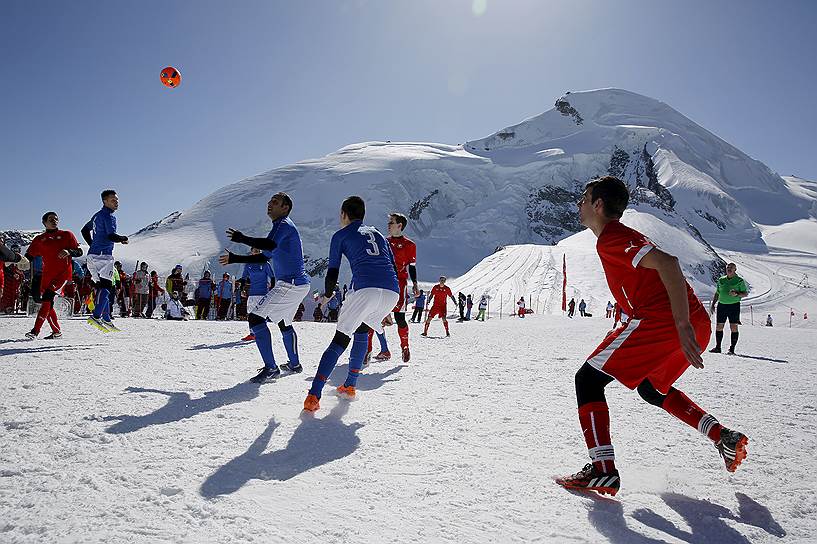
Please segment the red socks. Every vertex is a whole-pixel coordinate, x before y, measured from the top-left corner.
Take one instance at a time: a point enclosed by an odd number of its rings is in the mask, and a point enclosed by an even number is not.
[[[716,418],[705,412],[683,393],[673,388],[668,393],[661,407],[669,413],[700,432],[709,437],[712,441],[717,442],[720,440],[720,433],[721,427]]]
[[[47,320],[53,332],[60,333],[60,327],[57,319],[57,315],[52,305],[50,311],[47,317]]]
[[[47,301],[43,301],[39,309],[35,322],[33,332],[38,335],[42,327],[43,323],[49,315],[52,310],[51,302]]]
[[[614,451],[611,442],[609,427],[609,411],[606,402],[590,402],[579,407],[579,419],[594,468],[601,473],[609,473],[615,470]]]
[[[409,334],[409,330],[408,326],[402,328],[398,327],[398,336],[399,334],[401,348],[405,348],[409,346],[409,339],[408,341]]]
[[[449,334],[449,328],[448,323],[447,321],[443,321],[444,329],[445,327],[446,334]]]

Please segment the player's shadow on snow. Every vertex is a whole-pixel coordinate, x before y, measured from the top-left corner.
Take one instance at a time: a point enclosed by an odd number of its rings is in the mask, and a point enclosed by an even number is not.
[[[691,498],[678,493],[665,493],[660,496],[665,503],[682,517],[689,526],[689,530],[678,528],[674,523],[649,509],[639,509],[633,512],[632,518],[640,523],[667,535],[691,544],[705,544],[715,542],[722,544],[749,544],[750,540],[723,520],[728,520],[762,529],[771,535],[783,538],[787,533],[780,524],[776,522],[767,508],[742,493],[736,493],[738,504],[737,515],[727,508],[705,500]],[[614,500],[601,500],[595,499],[589,511],[589,520],[596,529],[612,543],[629,544],[654,544],[666,542],[643,534],[637,530],[636,523],[628,526],[621,503]]]
[[[274,419],[270,420],[266,428],[245,453],[228,462],[211,475],[200,487],[200,493],[205,499],[234,493],[251,480],[278,481],[285,481],[305,472],[352,454],[361,442],[356,433],[363,425],[359,423],[345,424],[342,419],[349,409],[349,402],[341,400],[324,418],[303,417],[284,449],[264,453],[270,442],[273,433],[279,425]]]
[[[51,345],[26,348],[20,348],[0,349],[0,357],[10,355],[14,355],[31,353],[64,352],[68,351],[91,350],[103,344],[89,345],[71,345],[51,344]],[[31,342],[30,340],[26,340],[26,342]]]
[[[387,383],[399,381],[399,379],[389,379],[408,365],[404,364],[398,365],[383,372],[372,372],[373,365],[385,364],[383,363],[371,363],[359,376],[356,385],[357,391],[371,391],[379,388]],[[336,367],[333,371],[329,381],[333,384],[339,385],[344,383],[348,373],[348,363]],[[311,383],[314,377],[308,377],[304,380]]]
[[[260,389],[260,384],[249,382],[241,382],[230,388],[205,392],[202,397],[193,400],[187,392],[176,392],[138,387],[129,387],[125,390],[131,393],[154,393],[168,396],[167,404],[152,412],[143,416],[126,415],[101,417],[100,421],[118,421],[106,429],[106,432],[115,434],[133,432],[152,425],[161,425],[186,419],[202,413],[211,411],[227,405],[250,401],[258,397]]]
[[[779,363],[788,364],[790,361],[785,360],[770,358],[759,356],[755,356],[740,354],[739,357],[749,359]]]
[[[250,345],[254,345],[254,342],[251,342],[239,340],[240,341],[235,341],[227,342],[220,344],[211,345],[205,344],[200,344],[193,346],[189,347],[188,350],[216,350],[226,348],[238,347],[243,346]]]

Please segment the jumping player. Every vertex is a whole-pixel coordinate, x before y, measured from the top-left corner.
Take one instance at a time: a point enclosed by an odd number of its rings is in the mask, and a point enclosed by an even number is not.
[[[72,257],[80,257],[83,252],[72,232],[58,229],[59,218],[56,212],[50,211],[43,214],[42,221],[46,231],[34,238],[26,253],[26,258],[30,260],[35,257],[42,257],[43,266],[40,288],[42,302],[32,330],[24,335],[31,340],[35,339],[39,334],[44,321],[48,320],[52,333],[44,339],[56,339],[62,336],[56,313],[53,307],[54,298],[61,293],[65,284],[72,280]]]
[[[432,288],[429,295],[429,304],[431,308],[426,319],[423,333],[420,335],[427,336],[430,323],[435,316],[439,316],[442,320],[446,333],[446,337],[450,336],[447,318],[447,296],[457,305],[457,301],[454,297],[450,288],[445,285],[447,277],[443,276],[439,278],[439,283]]]
[[[291,324],[298,307],[310,289],[310,280],[305,271],[301,238],[298,229],[289,217],[293,206],[290,196],[282,191],[273,195],[268,203],[267,214],[272,221],[272,227],[266,238],[253,238],[231,228],[226,231],[229,238],[234,242],[244,244],[262,251],[249,255],[239,255],[229,252],[219,257],[220,264],[225,265],[235,263],[265,263],[271,259],[276,280],[273,288],[262,297],[252,308],[248,305],[248,323],[265,366],[250,380],[259,384],[281,376],[281,368],[293,373],[299,373],[303,370],[299,360],[297,335]],[[278,324],[289,360],[279,368],[273,356],[271,334],[266,324],[267,319]]]
[[[93,313],[87,320],[89,324],[104,332],[118,331],[119,329],[112,324],[110,312],[112,303],[111,294],[113,287],[114,269],[113,248],[115,243],[128,244],[128,237],[116,234],[116,219],[113,214],[119,208],[119,200],[115,191],[111,189],[102,191],[101,196],[103,207],[89,221],[81,230],[81,234],[90,247],[88,253],[86,263],[98,290],[98,295]]]
[[[339,316],[334,338],[323,354],[316,374],[304,403],[304,411],[317,412],[323,388],[339,358],[346,349],[354,336],[348,374],[345,383],[337,388],[338,393],[348,398],[354,398],[356,394],[356,384],[366,353],[370,328],[382,332],[382,319],[399,301],[399,287],[396,268],[390,245],[380,232],[372,226],[365,226],[362,222],[365,215],[365,203],[360,196],[351,196],[343,201],[340,213],[341,228],[331,238],[328,266],[322,304],[332,297],[339,273],[342,255],[347,257],[352,273],[352,288],[347,296]]]
[[[726,428],[672,385],[690,365],[703,369],[701,354],[708,342],[711,328],[708,314],[684,278],[677,258],[660,250],[646,236],[618,222],[628,204],[629,195],[626,185],[616,177],[606,176],[588,183],[582,197],[577,204],[581,223],[591,229],[598,238],[597,247],[611,293],[630,318],[628,322],[608,335],[590,356],[575,376],[579,419],[592,462],[576,474],[556,479],[565,488],[589,490],[615,495],[621,486],[609,430],[609,413],[603,388],[615,379],[631,389],[636,389],[644,400],[663,409],[708,437],[714,444],[730,472],[735,471],[747,454],[747,436]]]

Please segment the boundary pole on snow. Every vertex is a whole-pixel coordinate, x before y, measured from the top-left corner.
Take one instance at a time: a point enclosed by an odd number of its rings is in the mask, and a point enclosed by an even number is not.
[[[753,307],[754,306],[750,305],[750,320],[752,327],[753,325]]]
[[[500,300],[500,319],[502,319],[502,312],[503,300],[503,296],[501,293]]]

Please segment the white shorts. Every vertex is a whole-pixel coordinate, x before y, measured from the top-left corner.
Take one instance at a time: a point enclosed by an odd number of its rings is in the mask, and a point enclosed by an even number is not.
[[[86,258],[86,264],[94,282],[98,282],[103,279],[113,282],[114,262],[113,255],[99,255],[89,254]]]
[[[377,332],[382,334],[383,330],[382,320],[393,310],[399,299],[399,294],[393,291],[379,288],[364,288],[360,290],[348,292],[340,313],[336,327],[337,331],[351,337],[361,324],[366,324]]]
[[[271,322],[276,323],[283,320],[285,325],[290,325],[300,304],[309,293],[310,289],[310,284],[300,285],[295,285],[282,281],[277,281],[274,287],[253,306],[250,302],[253,297],[248,297],[248,306],[249,312],[258,316],[268,318]]]
[[[247,299],[247,307],[250,311],[251,310],[256,307],[259,303],[264,297],[264,295],[249,295]]]

